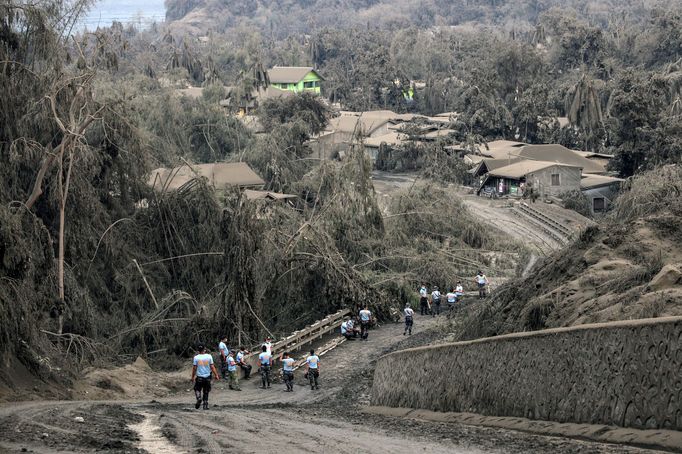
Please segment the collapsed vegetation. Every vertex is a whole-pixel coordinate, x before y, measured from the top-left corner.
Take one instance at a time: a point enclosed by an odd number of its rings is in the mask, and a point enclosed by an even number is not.
[[[464,338],[468,339],[514,332],[618,320],[682,315],[682,231],[679,220],[682,215],[681,181],[682,169],[679,165],[669,165],[650,172],[643,173],[628,181],[627,187],[617,200],[613,212],[597,226],[586,229],[575,243],[538,263],[528,277],[509,284],[496,291],[489,301],[475,306],[466,325]]]
[[[237,19],[253,9],[234,4],[224,28],[211,33],[207,45],[168,26],[141,30],[120,24],[71,37],[78,14],[92,2],[78,0],[33,4],[13,0],[0,5],[0,87],[4,94],[0,116],[0,319],[0,350],[4,364],[19,364],[45,379],[95,363],[111,363],[141,354],[154,358],[187,354],[195,341],[210,341],[225,333],[240,344],[251,344],[267,333],[284,334],[339,308],[368,304],[381,317],[391,317],[396,307],[412,298],[419,280],[444,288],[482,268],[498,279],[515,276],[526,255],[524,247],[479,224],[440,182],[463,182],[469,175],[442,140],[422,149],[407,147],[379,161],[386,170],[420,170],[433,184],[415,186],[394,199],[385,213],[379,210],[370,177],[371,168],[359,141],[342,163],[318,161],[311,156],[308,141],[325,127],[331,111],[314,97],[300,96],[265,103],[255,114],[266,132],[259,135],[219,105],[226,98],[242,101],[263,84],[263,69],[271,65],[314,64],[325,77],[323,95],[351,110],[386,108],[430,114],[457,110],[449,126],[458,131],[453,138],[473,151],[498,137],[603,149],[617,153],[615,170],[626,176],[680,157],[679,12],[647,8],[636,18],[614,21],[535,7],[523,30],[415,29],[402,20],[374,28],[335,29],[312,26],[310,36],[289,33],[275,17],[268,30],[235,30]],[[146,178],[155,167],[224,160],[247,161],[266,181],[266,189],[299,195],[297,207],[248,201],[237,190],[218,194],[202,180],[173,193],[151,191]],[[578,316],[562,315],[547,293],[559,275],[538,286],[531,276],[522,287],[505,289],[491,307],[470,328],[475,335],[541,327],[607,316],[606,309],[581,309]],[[636,290],[658,270],[645,262],[656,255],[624,255],[628,272],[607,282]],[[216,2],[168,2],[169,18],[183,17],[199,7],[218,7]],[[468,4],[463,17],[486,21],[495,5]],[[586,269],[590,265],[568,255],[553,259],[563,271]],[[601,236],[623,237],[602,229],[585,232],[579,246],[587,250]],[[340,10],[377,6],[373,13],[387,11],[384,3],[340,2]],[[663,217],[644,227],[675,232],[672,220]],[[200,97],[181,96],[177,90],[192,85],[205,87]],[[426,85],[409,100],[403,87],[422,79]],[[599,307],[610,307],[612,294],[598,286]],[[569,114],[573,127],[561,128],[555,118]],[[419,16],[418,23],[430,27],[441,20]],[[637,305],[625,306],[620,316],[635,316]],[[12,384],[11,367],[4,367],[2,381]],[[533,308],[517,305],[526,295],[535,302]],[[620,219],[628,206],[626,197],[618,205]],[[634,207],[647,206],[640,197],[630,199]],[[599,115],[597,103],[608,107]]]
[[[141,354],[153,359],[189,354],[195,342],[211,342],[224,334],[236,343],[252,345],[266,334],[282,335],[343,307],[354,308],[367,303],[380,318],[391,317],[396,307],[408,300],[419,279],[445,284],[479,266],[498,266],[501,260],[512,270],[523,247],[495,238],[494,232],[468,221],[466,210],[438,188],[415,188],[399,200],[387,216],[379,210],[370,177],[371,166],[361,147],[356,147],[342,163],[310,160],[309,137],[324,128],[329,112],[316,98],[303,96],[264,105],[258,115],[270,133],[257,136],[209,103],[210,94],[195,100],[171,96],[156,83],[135,77],[132,84],[118,91],[117,68],[125,63],[126,50],[107,34],[86,35],[81,41],[67,38],[72,22],[60,23],[74,5],[57,3],[48,8],[10,2],[0,6],[2,32],[0,88],[13,96],[3,98],[0,138],[0,301],[2,370],[0,381],[9,387],[23,379],[10,375],[19,368],[46,380],[66,379],[89,364],[109,365]],[[267,179],[267,188],[300,195],[298,206],[250,201],[237,190],[218,193],[201,179],[174,192],[154,191],[146,184],[150,170],[157,166],[225,159],[246,159]],[[518,252],[494,257],[496,250],[511,248]]]

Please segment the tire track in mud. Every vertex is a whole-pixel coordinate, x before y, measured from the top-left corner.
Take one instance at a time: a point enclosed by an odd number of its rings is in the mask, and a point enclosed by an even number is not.
[[[141,414],[147,415],[179,452],[225,452],[248,453],[277,452],[407,453],[422,452],[445,453],[504,453],[521,454],[588,453],[603,454],[615,452],[634,454],[650,453],[654,451],[529,434],[509,430],[404,419],[362,413],[371,389],[375,360],[389,351],[422,345],[439,339],[440,334],[428,329],[446,318],[417,317],[415,321],[415,335],[402,337],[402,324],[389,324],[370,332],[369,342],[355,341],[345,343],[322,358],[321,389],[314,392],[304,386],[302,373],[298,373],[294,394],[282,392],[283,385],[276,383],[271,390],[260,390],[254,381],[242,382],[243,392],[228,391],[222,381],[216,383],[210,397],[211,409],[194,410],[194,395],[191,390],[157,401],[103,402],[34,402],[0,407],[0,451],[20,452],[19,446],[47,453],[62,451],[130,453],[140,452],[136,434],[129,427],[142,420]],[[74,423],[74,417],[85,414],[86,424]],[[50,445],[40,438],[42,431],[49,431]],[[26,431],[12,435],[12,430],[17,426]]]

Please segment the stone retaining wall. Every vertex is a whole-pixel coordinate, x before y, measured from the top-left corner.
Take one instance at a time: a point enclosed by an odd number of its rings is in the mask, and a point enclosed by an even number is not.
[[[646,429],[667,429],[682,430],[682,317],[665,318],[607,323],[507,335],[470,341],[411,349],[395,352],[380,358],[375,371],[371,402],[375,406],[402,407],[447,412],[462,412],[576,423],[603,424]]]

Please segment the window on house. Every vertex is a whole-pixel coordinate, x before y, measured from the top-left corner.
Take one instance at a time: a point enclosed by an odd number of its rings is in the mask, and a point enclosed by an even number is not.
[[[605,199],[602,197],[597,197],[593,198],[593,211],[596,213],[603,212],[605,209]]]
[[[551,186],[559,186],[561,185],[560,180],[560,174],[551,174]]]
[[[314,88],[317,86],[317,82],[315,81],[306,81],[308,82],[304,82],[304,88]]]

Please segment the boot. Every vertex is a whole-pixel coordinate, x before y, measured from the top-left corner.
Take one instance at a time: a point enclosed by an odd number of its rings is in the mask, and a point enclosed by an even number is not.
[[[198,400],[197,398],[195,405],[195,409],[199,409],[201,405],[202,402],[200,398]]]
[[[208,401],[203,401],[203,410],[208,410],[209,408]]]

